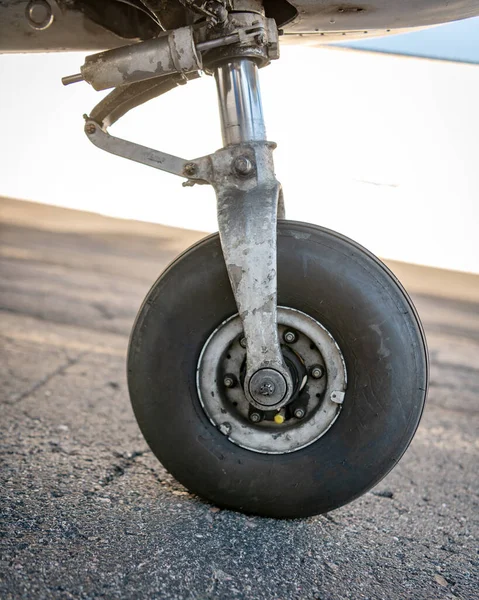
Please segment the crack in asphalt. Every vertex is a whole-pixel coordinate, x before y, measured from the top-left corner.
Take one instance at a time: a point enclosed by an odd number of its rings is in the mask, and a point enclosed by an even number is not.
[[[68,359],[65,363],[61,365],[41,379],[28,389],[10,399],[5,399],[2,403],[9,405],[17,404],[34,393],[49,382],[55,377],[62,374],[70,367],[78,363],[87,353],[86,351],[78,355],[77,357]]]
[[[105,476],[99,482],[102,487],[106,487],[112,483],[117,479],[125,475],[126,471],[130,468],[134,466],[137,458],[143,456],[147,451],[133,451],[130,455],[126,456],[120,456],[121,459],[119,463],[114,463],[110,469]]]

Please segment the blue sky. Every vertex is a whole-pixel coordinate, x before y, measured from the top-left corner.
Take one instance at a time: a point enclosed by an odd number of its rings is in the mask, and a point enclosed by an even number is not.
[[[455,22],[420,31],[381,38],[373,38],[366,40],[341,44],[348,47],[395,54],[401,54],[462,62],[475,63],[479,64],[479,17]]]

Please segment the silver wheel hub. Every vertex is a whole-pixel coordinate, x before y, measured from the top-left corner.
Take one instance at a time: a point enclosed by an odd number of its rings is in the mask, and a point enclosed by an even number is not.
[[[339,347],[329,332],[318,322],[303,312],[290,308],[278,307],[278,330],[284,359],[290,370],[294,381],[294,392],[287,405],[279,410],[274,409],[278,397],[286,394],[286,384],[282,375],[274,369],[262,369],[253,375],[249,383],[249,391],[258,406],[252,406],[246,397],[243,387],[245,376],[246,352],[243,339],[244,335],[240,317],[236,315],[226,320],[212,333],[202,350],[197,367],[197,385],[200,402],[211,423],[233,443],[249,450],[261,453],[276,454],[293,452],[311,444],[325,434],[338,417],[344,400],[347,381],[345,363]]]

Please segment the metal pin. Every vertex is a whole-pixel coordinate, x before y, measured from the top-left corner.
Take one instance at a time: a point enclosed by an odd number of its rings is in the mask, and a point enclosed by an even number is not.
[[[72,75],[63,77],[61,81],[63,82],[61,83],[65,86],[70,84],[84,81],[83,77],[84,76],[80,73]]]

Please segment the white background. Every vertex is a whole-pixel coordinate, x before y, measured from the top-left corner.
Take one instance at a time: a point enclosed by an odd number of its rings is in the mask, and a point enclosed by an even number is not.
[[[279,143],[275,155],[277,176],[284,186],[288,218],[312,222],[337,230],[355,239],[381,257],[458,270],[479,272],[479,66],[343,50],[285,47],[282,59],[260,72],[269,139]],[[78,71],[84,55],[70,54],[0,56],[0,195],[8,196],[206,231],[216,230],[215,194],[206,186],[183,189],[179,178],[109,155],[93,147],[84,136],[82,114],[89,111],[102,96],[83,83],[62,87],[60,77]],[[133,111],[111,130],[117,135],[188,158],[200,156],[221,147],[214,81],[206,76]]]

